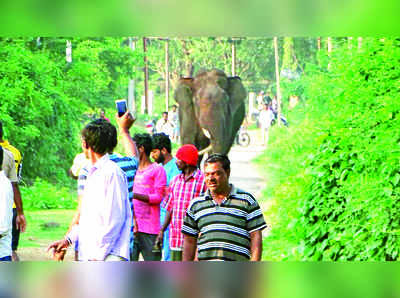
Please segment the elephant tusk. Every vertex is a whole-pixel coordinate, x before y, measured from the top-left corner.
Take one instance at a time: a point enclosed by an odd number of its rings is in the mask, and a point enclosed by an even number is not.
[[[198,152],[198,155],[203,155],[208,152],[212,150],[212,146],[210,144],[209,146],[202,150]]]
[[[208,130],[204,128],[202,128],[202,130],[205,136],[209,139],[211,139],[211,136]]]

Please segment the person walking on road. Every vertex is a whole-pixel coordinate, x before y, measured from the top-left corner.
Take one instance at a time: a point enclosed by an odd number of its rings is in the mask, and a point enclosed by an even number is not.
[[[263,147],[268,145],[269,135],[269,130],[273,120],[275,119],[274,114],[272,110],[271,109],[270,105],[266,104],[263,104],[263,108],[259,116],[259,121],[262,134],[262,143]]]
[[[160,230],[160,204],[163,198],[167,180],[164,168],[160,165],[150,160],[150,155],[153,148],[152,140],[150,135],[146,133],[144,134],[136,134],[133,139],[135,142],[139,151],[139,167],[135,177],[133,192],[134,216],[136,221],[135,226],[135,232],[133,248],[131,256],[131,260],[136,261],[139,259],[139,254],[141,253],[145,261],[161,261],[161,250],[155,250],[154,247],[156,238]]]
[[[21,194],[20,192],[18,183],[19,183],[21,175],[22,161],[22,156],[18,149],[11,145],[7,140],[3,139],[4,135],[3,126],[2,122],[0,120],[0,146],[2,146],[4,150],[3,166],[3,170],[5,174],[12,183],[14,201],[13,208],[12,231],[12,261],[19,261],[19,257],[17,253],[18,243],[19,245],[20,232],[25,232],[26,228],[26,220],[24,214]]]
[[[168,200],[169,192],[169,187],[170,183],[173,178],[181,173],[176,164],[177,160],[171,154],[172,150],[171,141],[167,135],[163,133],[157,133],[152,136],[153,142],[153,149],[151,153],[153,160],[163,166],[167,176],[166,190],[164,194],[164,198],[160,206],[160,220],[161,226],[164,221],[166,216],[167,211],[165,207]],[[164,261],[170,261],[171,259],[169,241],[169,228],[167,228],[164,233],[164,239],[162,242],[162,257]]]
[[[175,177],[170,184],[170,191],[168,201],[166,205],[167,213],[161,230],[158,236],[157,241],[161,243],[163,240],[163,233],[170,224],[170,237],[169,239],[171,251],[171,261],[182,261],[183,235],[181,231],[186,211],[191,201],[195,198],[203,195],[206,190],[206,186],[203,174],[197,166],[198,158],[198,153],[197,149],[194,145],[188,144],[179,148],[176,154],[178,168],[183,172]]]
[[[198,197],[191,202],[186,213],[182,229],[184,236],[183,261],[193,261],[195,256],[196,248],[198,249],[198,260],[255,261],[260,261],[262,252],[262,230],[267,226],[260,208],[254,196],[247,192],[240,189],[229,183],[230,169],[230,162],[227,156],[219,154],[211,154],[205,162],[204,169],[205,181],[208,189],[204,196]]]
[[[12,185],[10,181],[6,176],[2,168],[3,159],[4,155],[4,150],[0,145],[0,261],[12,261],[12,250],[11,246],[12,238],[12,222],[13,212],[12,208],[13,200],[13,190]]]
[[[79,260],[84,261],[129,261],[130,232],[132,221],[132,214],[129,202],[128,191],[128,185],[126,176],[119,166],[111,160],[108,151],[117,144],[117,135],[115,127],[107,121],[101,120],[89,123],[82,131],[82,148],[86,156],[90,159],[92,167],[89,169],[81,201],[79,223],[73,226],[71,230],[64,239],[53,243],[47,249],[53,251],[53,255],[59,254],[73,243],[79,239]]]

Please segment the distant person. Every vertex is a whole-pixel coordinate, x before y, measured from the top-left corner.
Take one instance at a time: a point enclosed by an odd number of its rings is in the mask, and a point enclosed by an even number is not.
[[[171,122],[173,125],[173,131],[172,138],[171,136],[172,141],[177,142],[179,141],[180,133],[179,114],[177,110],[177,105],[173,105],[172,108],[172,109],[169,113],[171,121]]]
[[[270,107],[275,116],[275,118],[277,118],[278,108],[278,103],[277,98],[278,97],[274,96],[271,103]]]
[[[128,184],[126,176],[119,166],[111,160],[108,151],[117,144],[117,135],[115,127],[106,121],[100,119],[89,123],[82,131],[82,148],[85,154],[90,160],[92,166],[89,170],[81,200],[79,222],[72,229],[63,240],[57,241],[51,244],[48,249],[53,250],[53,254],[57,254],[79,239],[79,260],[84,261],[129,261],[130,232],[132,223],[132,214],[129,202]]]
[[[25,232],[26,226],[26,220],[24,215],[21,195],[18,184],[20,180],[22,168],[22,156],[18,149],[11,145],[8,141],[3,139],[4,134],[2,122],[0,120],[0,146],[2,146],[4,150],[3,166],[3,170],[5,174],[11,182],[12,184],[14,195],[13,214],[12,241],[12,261],[19,261],[19,257],[17,253],[18,245],[19,244],[20,232]]]
[[[133,139],[135,142],[139,151],[139,166],[135,178],[133,192],[134,217],[136,221],[135,226],[135,230],[134,243],[131,258],[131,260],[136,261],[139,259],[141,253],[145,261],[161,261],[161,250],[154,247],[157,236],[160,230],[160,204],[163,198],[167,180],[164,168],[160,165],[150,160],[150,155],[153,148],[152,139],[150,135],[146,134],[135,134]]]
[[[260,113],[259,117],[259,121],[262,134],[262,145],[265,146],[268,144],[269,136],[269,130],[273,120],[275,119],[275,117],[270,105],[266,104],[263,104],[263,109]]]
[[[110,120],[109,119],[105,117],[105,112],[102,108],[102,110],[100,110],[100,119],[107,120],[105,121],[110,122]]]
[[[164,221],[166,216],[167,211],[165,207],[167,203],[168,199],[169,191],[169,187],[170,183],[173,178],[181,173],[176,164],[177,160],[172,155],[171,139],[167,135],[163,133],[157,133],[152,136],[153,142],[153,149],[151,153],[153,160],[163,166],[167,176],[166,190],[164,194],[164,198],[160,205],[160,220],[161,226]],[[170,252],[169,239],[169,228],[167,228],[164,233],[164,239],[162,243],[162,256],[163,260],[167,261],[171,260]]]
[[[0,145],[0,261],[12,261],[12,250],[11,246],[12,238],[12,234],[13,202],[13,198],[14,194],[12,185],[10,181],[6,176],[2,168],[3,161],[4,155],[4,150]]]
[[[264,98],[263,99],[263,103],[269,104],[268,105],[272,103],[272,100],[270,92],[267,92]]]
[[[168,116],[168,112],[163,112],[162,117],[162,118],[157,121],[156,128],[156,132],[160,133],[164,133],[169,136],[172,137],[173,133],[173,128],[174,128],[173,124],[169,121]]]
[[[260,208],[255,198],[249,193],[240,189],[229,183],[230,171],[230,162],[227,156],[219,154],[212,154],[206,160],[204,166],[205,181],[208,189],[204,195],[191,201],[185,216],[182,231],[184,238],[183,261],[193,261],[195,256],[196,248],[198,249],[198,260],[239,261],[260,261],[262,253],[262,230],[267,226]]]
[[[171,251],[171,261],[182,261],[182,253],[184,241],[182,231],[183,220],[190,202],[197,197],[202,196],[206,190],[206,186],[203,174],[197,166],[198,158],[198,152],[196,147],[190,144],[186,144],[179,148],[176,154],[178,168],[183,172],[175,177],[170,184],[169,198],[166,207],[167,213],[160,232],[158,236],[158,242],[163,242],[163,233],[170,224],[170,237],[169,239]]]

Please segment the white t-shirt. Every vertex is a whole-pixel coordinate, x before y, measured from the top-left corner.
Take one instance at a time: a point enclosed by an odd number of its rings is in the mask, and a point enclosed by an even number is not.
[[[274,114],[273,114],[272,110],[268,109],[269,110],[262,110],[260,113],[259,117],[259,121],[261,125],[261,128],[265,129],[270,127],[271,123],[274,118]]]
[[[0,235],[2,236],[0,239],[0,258],[11,256],[12,252],[11,247],[12,217],[13,195],[13,190],[12,185],[9,179],[5,176],[4,171],[0,171]]]

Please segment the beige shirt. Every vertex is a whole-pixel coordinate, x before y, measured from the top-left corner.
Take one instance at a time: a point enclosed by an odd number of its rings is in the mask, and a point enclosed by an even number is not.
[[[2,166],[2,170],[3,170],[6,177],[12,182],[18,182],[18,181],[15,164],[15,160],[13,154],[9,151],[3,148],[4,154],[3,162]]]

